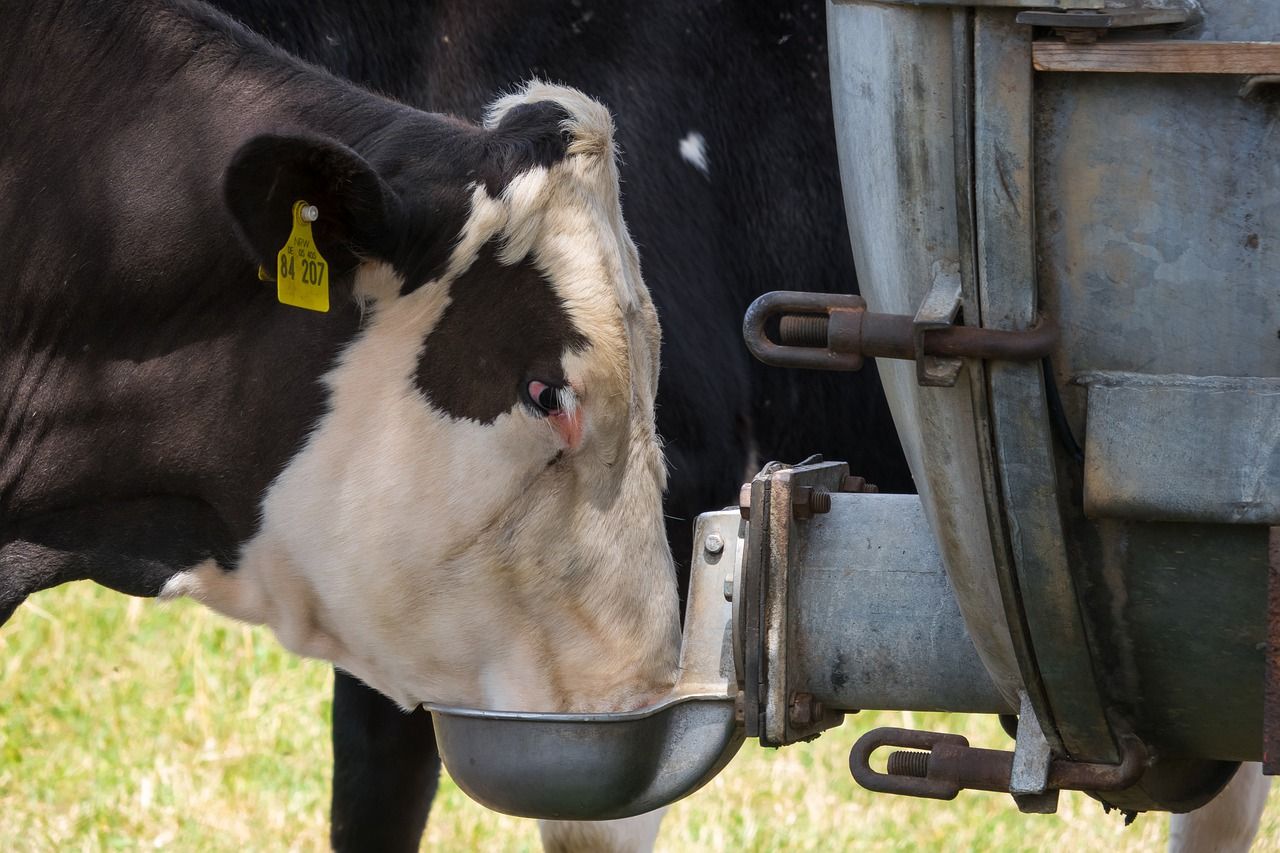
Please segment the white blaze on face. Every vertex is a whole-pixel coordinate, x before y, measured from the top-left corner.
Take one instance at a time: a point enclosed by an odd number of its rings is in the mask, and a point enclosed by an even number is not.
[[[399,277],[387,266],[368,264],[357,273],[357,296],[368,303],[364,327],[327,378],[331,409],[265,496],[261,532],[245,546],[235,572],[206,564],[173,580],[167,594],[190,594],[231,616],[270,625],[285,645],[297,653],[329,659],[407,707],[428,702],[527,710],[599,710],[637,707],[659,696],[674,680],[679,639],[677,592],[660,511],[665,474],[653,422],[659,345],[656,319],[619,206],[611,120],[603,107],[572,90],[536,83],[494,105],[490,125],[518,104],[552,100],[566,108],[572,138],[566,159],[515,178],[497,199],[475,187],[470,215],[443,277],[401,297]],[[566,433],[523,404],[487,423],[454,418],[432,406],[413,381],[424,342],[450,303],[449,287],[494,240],[506,265],[528,257],[550,281],[587,346],[565,354],[561,364],[577,403],[578,445],[566,446]]]

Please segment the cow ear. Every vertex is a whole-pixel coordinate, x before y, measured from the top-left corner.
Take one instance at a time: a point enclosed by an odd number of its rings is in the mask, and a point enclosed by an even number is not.
[[[289,237],[293,222],[293,205],[300,200],[317,207],[318,218],[311,227],[316,246],[337,275],[349,272],[363,259],[375,258],[390,259],[402,216],[398,197],[369,164],[352,150],[332,140],[294,136],[260,135],[243,144],[233,157],[224,177],[224,198],[255,260],[269,270],[275,269],[276,256]]]

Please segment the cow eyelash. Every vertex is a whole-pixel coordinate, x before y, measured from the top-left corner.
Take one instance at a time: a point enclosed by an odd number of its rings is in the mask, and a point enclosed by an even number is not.
[[[526,392],[530,402],[538,413],[544,415],[550,415],[558,413],[562,410],[563,388],[536,381],[530,381],[527,387]]]

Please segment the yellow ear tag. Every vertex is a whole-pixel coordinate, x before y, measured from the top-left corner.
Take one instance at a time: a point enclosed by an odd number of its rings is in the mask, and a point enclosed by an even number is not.
[[[311,223],[319,216],[316,208],[303,200],[295,201],[292,211],[293,224],[291,233],[285,245],[277,255],[277,283],[278,301],[284,304],[320,312],[327,312],[329,308],[329,278],[328,265],[319,252],[313,240]]]

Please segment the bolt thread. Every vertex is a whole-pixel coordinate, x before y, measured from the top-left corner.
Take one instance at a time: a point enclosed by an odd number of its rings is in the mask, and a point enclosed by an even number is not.
[[[889,755],[887,763],[887,774],[892,775],[919,778],[927,778],[930,753],[921,751],[895,751]]]
[[[784,315],[780,321],[779,333],[780,343],[787,346],[811,347],[826,348],[828,344],[828,317],[824,315]]]
[[[829,492],[816,490],[811,493],[809,504],[811,512],[815,514],[824,514],[830,511],[832,504],[832,499]]]

